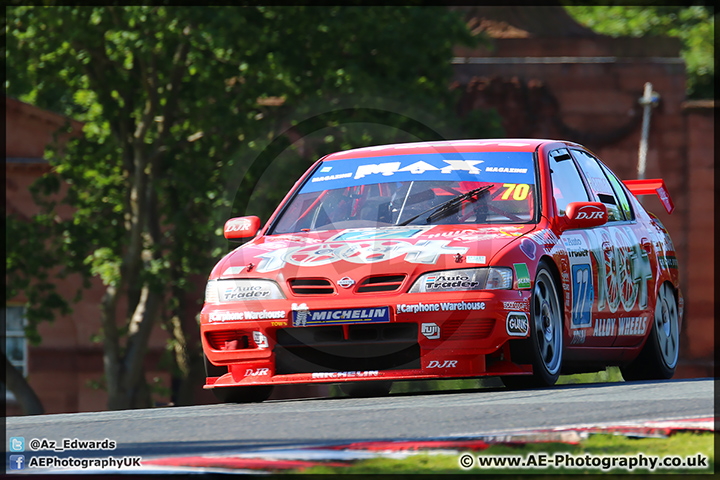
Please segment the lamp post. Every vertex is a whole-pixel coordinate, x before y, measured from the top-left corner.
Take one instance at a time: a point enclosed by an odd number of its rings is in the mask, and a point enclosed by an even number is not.
[[[643,106],[643,115],[641,137],[639,148],[639,154],[637,172],[637,178],[641,180],[645,179],[646,161],[648,141],[649,130],[651,114],[651,108],[657,105],[659,102],[660,97],[658,93],[653,91],[651,82],[647,82],[644,86],[644,95],[639,99],[639,103]]]

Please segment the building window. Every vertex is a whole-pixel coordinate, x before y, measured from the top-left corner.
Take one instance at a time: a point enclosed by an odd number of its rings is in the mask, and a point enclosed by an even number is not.
[[[5,338],[2,347],[4,352],[12,365],[16,367],[25,377],[28,373],[27,352],[27,343],[24,328],[26,324],[25,313],[25,307],[21,306],[6,306],[5,327]]]

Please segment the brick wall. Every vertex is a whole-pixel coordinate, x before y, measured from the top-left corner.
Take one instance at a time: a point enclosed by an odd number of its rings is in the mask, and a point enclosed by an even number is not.
[[[715,271],[714,254],[715,243],[714,232],[715,207],[714,162],[714,102],[687,102],[684,106],[686,125],[687,150],[685,160],[688,178],[686,191],[688,210],[686,226],[687,250],[685,275],[686,287],[684,291],[687,306],[685,317],[684,344],[688,347],[684,354],[685,362],[682,373],[694,376],[709,376],[714,352],[714,275]]]

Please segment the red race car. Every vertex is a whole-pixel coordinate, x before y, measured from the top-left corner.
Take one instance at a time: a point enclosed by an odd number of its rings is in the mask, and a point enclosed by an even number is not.
[[[674,207],[662,180],[621,181],[592,153],[576,143],[555,140],[503,139],[415,143],[370,147],[335,153],[320,159],[303,175],[263,228],[256,216],[229,219],[224,230],[226,239],[254,238],[222,258],[209,275],[200,327],[207,372],[205,389],[212,389],[223,402],[264,401],[276,384],[340,383],[350,395],[387,393],[393,380],[499,376],[508,387],[551,386],[561,373],[596,371],[611,365],[619,366],[625,379],[663,379],[672,377],[677,363],[683,307],[675,249],[665,227],[637,201],[635,194],[657,194],[669,213]]]

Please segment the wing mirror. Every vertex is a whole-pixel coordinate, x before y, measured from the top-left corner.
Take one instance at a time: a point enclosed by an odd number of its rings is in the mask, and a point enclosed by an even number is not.
[[[560,217],[560,226],[561,230],[579,229],[596,227],[607,223],[608,217],[607,208],[603,203],[597,202],[572,202],[567,206],[564,217]]]
[[[260,219],[256,216],[248,216],[246,217],[242,217],[232,218],[227,221],[224,226],[224,237],[229,240],[234,239],[246,238],[255,236],[261,226]]]

